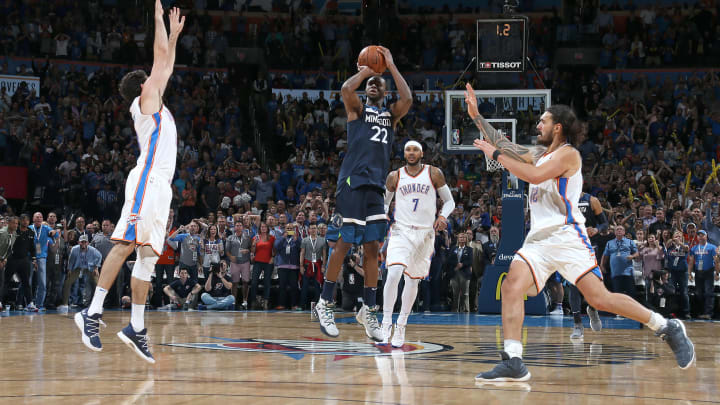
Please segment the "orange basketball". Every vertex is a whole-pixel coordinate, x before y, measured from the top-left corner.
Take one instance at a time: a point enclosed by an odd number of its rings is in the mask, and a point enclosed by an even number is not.
[[[366,66],[370,68],[374,71],[378,73],[383,73],[386,69],[386,65],[384,57],[382,53],[378,50],[378,46],[372,45],[364,48],[360,53],[358,59],[358,65],[362,66]]]

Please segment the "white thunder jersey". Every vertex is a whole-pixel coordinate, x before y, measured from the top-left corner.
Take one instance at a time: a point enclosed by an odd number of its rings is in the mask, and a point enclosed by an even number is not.
[[[166,227],[172,196],[171,182],[174,175],[177,151],[177,132],[173,116],[164,106],[156,113],[149,115],[142,114],[140,107],[140,97],[136,97],[131,105],[130,110],[137,136],[140,153],[136,165],[129,173],[125,187],[125,202],[122,209],[121,215],[111,239],[135,243],[139,245],[150,245],[158,255],[163,251]]]
[[[435,220],[437,210],[436,203],[436,191],[430,176],[430,167],[424,164],[422,170],[415,176],[409,175],[405,166],[398,170],[398,181],[395,196],[396,203],[394,215],[395,221],[402,225],[423,228],[432,228]]]
[[[531,229],[527,239],[531,239],[531,234],[550,228],[571,224],[584,225],[585,219],[578,207],[578,202],[582,193],[583,179],[580,168],[576,173],[568,178],[562,177],[548,180],[536,185],[530,184],[529,193],[531,220]],[[554,155],[560,148],[555,151],[542,156],[536,163],[537,167],[552,159]],[[561,147],[570,146],[566,144]]]
[[[174,175],[177,151],[177,132],[174,118],[168,109],[163,105],[160,111],[150,115],[142,114],[140,107],[140,97],[136,97],[131,105],[130,110],[138,140],[140,151],[136,167],[132,170],[141,170],[140,179],[147,178],[151,171],[154,176],[162,177],[170,183]]]

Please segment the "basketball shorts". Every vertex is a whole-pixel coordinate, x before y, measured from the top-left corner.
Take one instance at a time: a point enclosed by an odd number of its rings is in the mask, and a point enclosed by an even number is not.
[[[233,283],[239,283],[241,280],[246,283],[250,281],[251,269],[251,265],[249,261],[244,263],[230,263],[230,273]]]
[[[343,182],[340,185],[336,194],[336,203],[335,214],[328,225],[326,239],[330,241],[336,241],[341,237],[346,243],[357,244],[362,244],[375,241],[383,241],[387,230],[387,218],[384,212],[384,198],[382,189],[371,186],[362,186],[355,189]]]
[[[576,225],[564,225],[529,233],[521,249],[517,251],[513,260],[523,260],[529,265],[537,291],[541,291],[547,281],[556,271],[566,280],[574,284],[583,277],[591,272],[602,280],[602,275],[597,264],[595,253],[590,243],[584,226]]]
[[[143,174],[140,167],[136,167],[129,173],[125,188],[125,199],[120,218],[110,239],[117,241],[133,242],[137,245],[150,245],[158,256],[163,250],[166,234],[166,228],[172,196],[170,182],[163,177],[155,176],[152,172]]]
[[[390,230],[387,252],[387,267],[397,264],[405,266],[405,274],[414,279],[422,279],[428,276],[430,267],[431,259],[434,252],[435,231],[431,228],[423,228],[411,227],[395,223]]]

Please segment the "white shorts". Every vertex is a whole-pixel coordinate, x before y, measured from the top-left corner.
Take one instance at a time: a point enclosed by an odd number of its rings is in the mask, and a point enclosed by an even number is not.
[[[530,233],[524,243],[522,248],[518,250],[513,260],[521,260],[526,262],[530,267],[537,291],[541,291],[550,276],[557,271],[568,281],[574,284],[582,277],[592,271],[602,280],[602,275],[599,270],[595,254],[584,226],[580,225],[564,225],[560,227],[547,229],[534,233]]]
[[[405,274],[414,279],[422,279],[428,276],[434,247],[435,231],[431,228],[424,228],[416,229],[395,223],[391,228],[389,238],[386,261],[388,269],[391,265],[397,264],[405,266]]]
[[[160,255],[163,250],[166,234],[166,228],[172,196],[172,191],[168,180],[150,173],[143,177],[141,172],[142,168],[137,167],[129,173],[125,188],[125,199],[120,218],[110,239],[117,241],[134,242],[138,245],[150,245],[156,254]]]

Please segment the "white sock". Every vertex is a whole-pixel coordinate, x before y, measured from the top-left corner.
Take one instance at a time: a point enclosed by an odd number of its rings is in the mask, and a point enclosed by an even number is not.
[[[522,358],[523,351],[523,347],[521,342],[516,340],[512,340],[506,339],[504,342],[504,350],[511,358],[516,357]]]
[[[645,324],[651,329],[651,330],[656,331],[666,326],[668,320],[661,315],[655,312],[652,312],[651,315],[649,322]]]
[[[402,277],[404,269],[404,266],[400,265],[391,265],[388,269],[387,277],[385,281],[383,293],[383,324],[392,324],[392,316],[395,303],[397,299],[399,282]]]
[[[145,304],[138,304],[132,303],[131,308],[132,306],[131,313],[131,320],[130,322],[135,332],[141,332],[144,328],[144,316]]]
[[[414,304],[417,294],[419,282],[421,280],[411,278],[405,274],[404,278],[405,280],[404,289],[402,295],[401,311],[397,321],[397,325],[403,326],[407,325],[407,320]]]
[[[99,286],[96,286],[95,292],[90,306],[88,310],[88,315],[98,314],[102,314],[103,308],[104,300],[108,292],[107,290]]]

